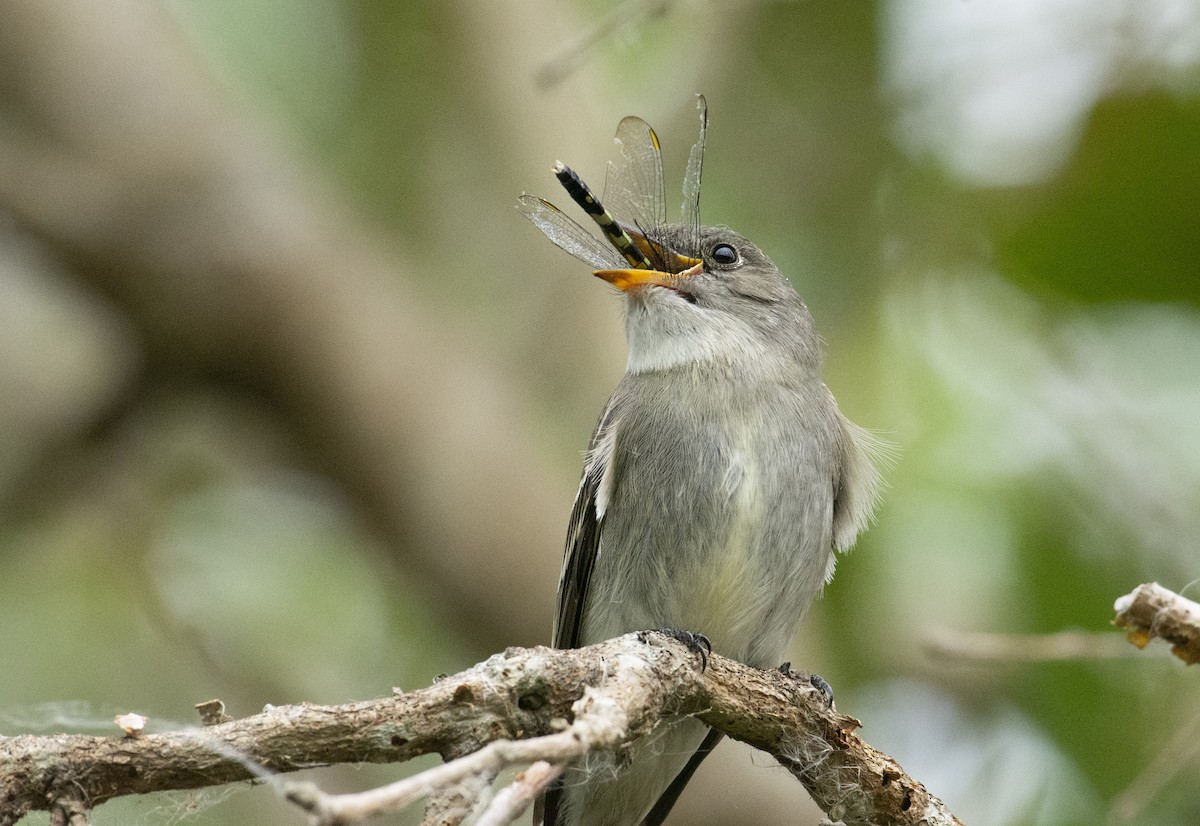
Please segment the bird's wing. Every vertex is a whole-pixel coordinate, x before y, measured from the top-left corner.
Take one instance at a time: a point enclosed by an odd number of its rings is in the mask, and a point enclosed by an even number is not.
[[[582,477],[570,518],[565,546],[564,560],[560,579],[552,644],[555,648],[574,648],[579,646],[583,613],[591,577],[598,554],[603,519],[598,499],[610,461],[615,430],[615,393],[608,403],[590,440]],[[535,804],[533,824],[557,826],[562,793],[561,783],[555,782]]]
[[[609,401],[591,438],[586,456],[584,470],[570,518],[565,546],[564,559],[560,580],[552,645],[557,648],[574,648],[579,646],[583,611],[594,566],[599,553],[599,545],[603,518],[602,503],[598,503],[605,474],[609,467],[615,433],[615,395]]]

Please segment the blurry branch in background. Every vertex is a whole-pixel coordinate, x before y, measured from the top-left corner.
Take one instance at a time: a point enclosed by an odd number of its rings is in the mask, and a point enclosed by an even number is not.
[[[1113,607],[1116,612],[1114,624],[1129,629],[1127,636],[1130,642],[1142,649],[1154,638],[1163,639],[1172,645],[1172,653],[1189,665],[1200,662],[1200,604],[1179,595],[1155,583],[1148,583],[1139,586],[1129,594],[1118,599]]]
[[[1047,634],[1012,634],[939,630],[930,633],[923,646],[926,653],[935,657],[984,663],[1027,662],[1118,658],[1138,655],[1125,642],[1107,632],[1066,631]],[[1200,663],[1200,605],[1154,583],[1141,586],[1116,601],[1114,625],[1128,628],[1127,640],[1141,650],[1154,638],[1160,638],[1172,644],[1172,652],[1187,664]]]
[[[999,663],[1102,659],[1135,656],[1137,652],[1130,649],[1126,643],[1110,632],[1066,631],[1048,634],[1016,634],[952,631],[943,629],[930,633],[922,646],[927,655],[943,659],[984,663]]]
[[[670,718],[689,714],[773,756],[798,779],[830,819],[848,824],[959,824],[942,803],[886,755],[875,750],[853,732],[861,723],[834,711],[809,677],[791,672],[761,671],[713,654],[704,669],[696,653],[668,635],[642,631],[579,650],[511,649],[420,691],[338,706],[274,706],[255,716],[225,721],[218,702],[200,704],[204,729],[110,737],[59,735],[0,738],[0,788],[6,790],[0,824],[13,824],[29,811],[50,810],[52,823],[85,823],[90,808],[122,795],[204,787],[251,779],[265,780],[319,824],[350,824],[433,797],[440,817],[454,823],[473,813],[494,826],[512,821],[568,765],[583,758],[612,760],[636,738],[651,735]],[[283,782],[276,773],[342,762],[399,762],[432,752],[447,762],[394,784],[356,794],[330,795],[310,783]],[[529,766],[493,798],[489,784],[502,768]],[[454,812],[442,802],[448,794],[456,800]]]
[[[1071,631],[1049,634],[1015,634],[940,632],[931,635],[924,645],[927,654],[948,659],[986,663],[1029,662],[1109,658],[1139,655],[1128,643],[1142,650],[1156,637],[1172,644],[1172,653],[1189,665],[1200,662],[1200,605],[1155,583],[1146,583],[1116,600],[1114,624],[1128,629],[1127,642],[1110,633]],[[1183,725],[1154,758],[1113,801],[1109,808],[1108,823],[1112,826],[1141,822],[1146,809],[1159,793],[1200,754],[1200,715]]]
[[[597,46],[625,31],[635,30],[649,20],[667,15],[673,0],[626,0],[613,8],[601,19],[546,58],[537,71],[535,81],[540,88],[545,89],[555,86],[569,77],[593,54]]]
[[[930,635],[924,646],[929,655],[953,660],[996,664],[1005,663],[1094,659],[1136,656],[1156,637],[1172,644],[1172,653],[1189,665],[1200,662],[1200,605],[1155,583],[1146,583],[1116,600],[1114,624],[1128,629],[1127,642],[1110,633],[1071,631],[1048,634],[1007,634],[940,631]],[[1180,728],[1147,765],[1111,803],[1108,814],[1109,826],[1120,826],[1140,822],[1150,804],[1200,753],[1200,716],[1196,716]]]
[[[11,219],[118,306],[140,337],[152,375],[211,377],[270,399],[286,430],[297,434],[314,465],[345,486],[401,556],[407,569],[460,608],[456,613],[486,649],[544,640],[556,571],[557,551],[572,478],[558,478],[544,460],[517,399],[470,334],[421,300],[414,268],[362,229],[273,129],[232,105],[215,85],[161,6],[124,0],[100,4],[46,0],[6,5],[0,43],[0,214]],[[104,422],[113,412],[101,409],[94,416]]]
[[[1162,790],[1178,777],[1181,772],[1200,754],[1200,716],[1196,716],[1175,733],[1154,758],[1112,802],[1109,808],[1108,822],[1113,826],[1147,822],[1144,818],[1145,811]]]

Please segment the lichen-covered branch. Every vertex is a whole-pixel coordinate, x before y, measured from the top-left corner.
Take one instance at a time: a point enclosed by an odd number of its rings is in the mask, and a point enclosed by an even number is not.
[[[703,672],[697,656],[671,637],[649,632],[628,635],[580,650],[511,649],[422,690],[347,705],[270,707],[259,714],[184,731],[108,737],[69,735],[0,737],[0,824],[13,824],[29,811],[93,807],[120,795],[210,786],[330,763],[353,762],[400,762],[425,753],[438,752],[448,763],[396,784],[345,798],[328,795],[309,785],[274,783],[282,792],[321,822],[342,823],[454,789],[464,780],[514,765],[530,765],[533,775],[523,775],[483,810],[498,824],[517,811],[566,765],[588,752],[609,753],[681,715],[692,715],[774,756],[798,778],[829,817],[850,824],[958,824],[945,807],[889,757],[868,746],[854,731],[861,724],[828,708],[825,695],[799,674],[757,670],[714,654]]]
[[[1129,641],[1142,649],[1155,637],[1170,642],[1174,654],[1189,665],[1200,662],[1200,605],[1153,582],[1140,585],[1132,592],[1118,599],[1113,607],[1116,612],[1114,624],[1127,628]]]

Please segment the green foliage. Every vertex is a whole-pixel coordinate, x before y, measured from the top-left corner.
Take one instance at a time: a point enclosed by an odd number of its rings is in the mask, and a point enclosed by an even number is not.
[[[1019,283],[1071,299],[1090,302],[1123,301],[1200,301],[1200,120],[1200,99],[1151,90],[1138,95],[1121,95],[1096,105],[1073,157],[1057,178],[1028,195],[1029,209],[1008,235],[1000,237],[1000,257],[1006,272]]]

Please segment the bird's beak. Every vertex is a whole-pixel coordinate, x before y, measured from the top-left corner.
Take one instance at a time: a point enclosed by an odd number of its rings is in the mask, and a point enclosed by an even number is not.
[[[594,271],[594,275],[608,282],[622,291],[626,291],[644,285],[654,285],[672,288],[676,286],[680,280],[696,275],[702,271],[702,262],[698,262],[679,272],[667,272],[659,270],[635,268],[627,269],[600,270]],[[695,260],[685,258],[677,256],[684,260]]]
[[[702,269],[702,260],[689,257],[650,242],[642,233],[630,227],[622,225],[636,246],[648,260],[655,261],[667,257],[667,266],[673,271],[640,268],[593,271],[595,275],[607,281],[623,291],[642,285],[654,285],[670,287],[673,282],[698,274]]]

